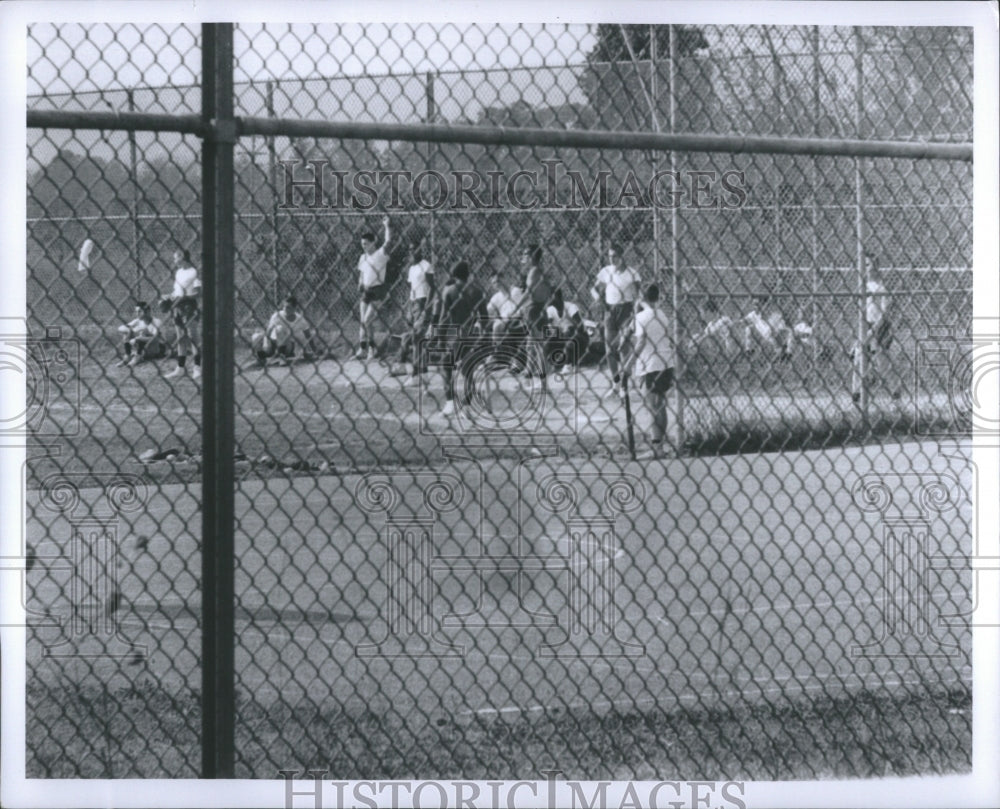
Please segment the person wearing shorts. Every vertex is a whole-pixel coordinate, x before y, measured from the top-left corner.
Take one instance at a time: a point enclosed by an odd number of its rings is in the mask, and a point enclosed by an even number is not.
[[[407,323],[408,329],[401,342],[397,368],[393,370],[394,375],[404,375],[405,362],[412,361],[411,369],[403,384],[412,384],[418,381],[427,370],[423,347],[424,336],[430,324],[436,290],[434,268],[431,262],[423,257],[423,244],[418,241],[410,243],[407,279],[409,286],[409,296],[407,304]]]
[[[644,402],[652,416],[652,425],[649,437],[650,449],[642,455],[647,458],[658,458],[663,456],[667,432],[667,393],[673,384],[675,363],[673,342],[669,318],[659,306],[659,286],[651,284],[644,289],[643,305],[635,314],[635,340],[632,352],[622,366],[623,370],[632,367],[633,377],[643,391]]]
[[[199,331],[200,309],[198,296],[201,290],[201,283],[197,271],[192,265],[190,253],[185,249],[177,249],[173,254],[175,273],[174,285],[171,295],[164,301],[173,317],[176,339],[177,365],[173,371],[164,376],[171,379],[185,374],[187,355],[193,354],[192,377],[198,380],[201,376],[201,357],[199,345]]]
[[[528,347],[530,352],[526,373],[531,374],[533,371],[543,378],[546,374],[546,363],[543,348],[546,337],[547,309],[554,291],[553,286],[542,267],[542,247],[536,244],[529,244],[523,250],[521,256],[522,267],[526,269],[524,293],[512,317],[523,317],[530,340]]]
[[[605,306],[604,328],[605,332],[605,348],[612,385],[609,393],[623,393],[620,384],[620,360],[622,337],[635,310],[635,304],[641,284],[641,280],[637,271],[624,263],[621,250],[618,245],[611,244],[608,251],[609,264],[600,270],[591,292],[595,300],[603,299]]]
[[[358,260],[360,309],[359,346],[355,355],[355,359],[374,359],[376,355],[374,336],[374,323],[378,313],[378,305],[386,296],[385,281],[386,270],[389,260],[388,249],[391,235],[388,215],[382,218],[384,236],[382,245],[377,248],[374,234],[367,232],[362,234],[361,241],[362,253]]]
[[[852,349],[852,379],[851,383],[852,401],[856,404],[860,403],[862,385],[870,388],[875,381],[889,385],[888,379],[892,372],[889,366],[888,353],[893,341],[891,321],[888,315],[889,296],[884,284],[881,271],[874,257],[869,253],[865,253],[864,260],[867,264],[868,274],[865,303],[865,317],[867,325],[867,338],[864,348],[866,369],[862,377],[862,352],[860,343],[856,343]],[[891,394],[893,399],[899,399],[901,394],[899,384],[892,386]]]
[[[487,299],[485,294],[471,278],[468,263],[460,261],[452,269],[451,278],[442,291],[434,318],[435,326],[444,337],[448,359],[443,366],[445,389],[445,404],[441,414],[446,417],[456,415],[454,374],[457,369],[464,375],[465,389],[463,404],[471,402],[475,363],[469,361],[477,358],[480,344],[489,340],[483,333],[482,329],[487,320]]]
[[[489,319],[489,332],[497,362],[519,370],[519,364],[516,360],[523,352],[523,345],[526,335],[526,328],[522,320],[513,316],[523,298],[523,290],[517,286],[513,286],[508,290],[500,273],[494,272],[490,279],[490,288],[493,293],[487,303],[487,312]]]

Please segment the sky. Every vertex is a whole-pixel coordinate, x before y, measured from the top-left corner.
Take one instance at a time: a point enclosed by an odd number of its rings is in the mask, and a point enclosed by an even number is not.
[[[554,25],[528,25],[352,24],[239,24],[235,32],[236,81],[277,78],[399,73],[575,64],[582,62],[595,41],[590,26],[582,24]],[[39,23],[30,26],[27,45],[28,95],[145,86],[194,84],[201,73],[197,26],[165,25],[87,25]]]

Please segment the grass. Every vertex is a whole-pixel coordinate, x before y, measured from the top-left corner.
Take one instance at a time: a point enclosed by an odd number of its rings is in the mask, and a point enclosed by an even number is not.
[[[606,713],[552,709],[540,714],[458,720],[444,716],[415,730],[399,718],[364,710],[351,714],[336,704],[295,708],[282,704],[261,704],[244,693],[237,694],[237,777],[276,778],[280,769],[327,769],[331,778],[408,779],[542,779],[541,769],[558,768],[566,779],[657,779],[680,776],[691,779],[774,780],[877,777],[968,772],[971,768],[971,691],[965,687],[887,693],[866,691],[835,697],[823,695],[729,708]],[[147,678],[112,690],[95,682],[55,691],[29,681],[28,776],[53,778],[198,777],[201,696],[193,689],[171,695]]]

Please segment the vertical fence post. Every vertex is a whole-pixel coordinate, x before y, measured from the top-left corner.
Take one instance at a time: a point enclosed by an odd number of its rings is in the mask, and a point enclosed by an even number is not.
[[[603,208],[599,206],[596,208],[597,224],[597,239],[598,261],[598,267],[602,266],[602,262],[606,252],[603,228]]]
[[[818,327],[818,305],[817,298],[819,287],[818,209],[817,196],[817,186],[818,178],[817,165],[818,157],[814,156],[810,159],[811,171],[811,257],[812,261],[811,280],[811,316],[810,323],[813,329],[812,350],[812,382],[815,387],[818,377],[818,368],[819,350],[817,337],[821,332]],[[814,136],[820,137],[819,121],[821,110],[820,71],[820,48],[819,25],[812,28],[812,57],[814,124]]]
[[[650,76],[651,116],[651,128],[656,132],[660,131],[656,109],[658,97],[657,66],[657,25],[649,25]],[[653,276],[658,284],[661,284],[660,239],[660,218],[658,208],[653,199],[652,201],[653,259]],[[654,177],[659,168],[660,153],[655,150],[652,154],[652,169]]]
[[[232,778],[234,769],[234,572],[233,390],[234,192],[233,156],[236,128],[233,112],[233,24],[202,24],[202,116],[205,127],[202,154],[204,312],[203,329],[204,367],[202,398],[203,445],[202,522],[202,778]]]
[[[436,123],[435,76],[434,71],[427,71],[425,77],[426,102],[424,119],[424,123],[431,124]],[[428,211],[429,223],[429,234],[428,238],[430,255],[426,258],[434,265],[436,261],[435,244],[435,218],[433,209]],[[426,142],[427,154],[425,170],[430,170],[432,142]],[[438,272],[437,277],[442,278],[442,274]]]
[[[676,436],[676,452],[681,453],[684,443],[684,411],[683,378],[684,363],[682,342],[683,336],[680,319],[682,287],[678,235],[678,206],[671,205],[671,286],[673,334],[675,357],[675,380],[674,389]],[[671,134],[675,133],[677,128],[676,111],[676,89],[677,59],[675,25],[669,25],[669,125]],[[670,166],[672,177],[677,178],[677,152],[672,150],[670,154]]]
[[[135,131],[129,131],[128,135],[130,155],[130,174],[132,189],[130,204],[130,214],[132,229],[132,239],[131,244],[132,252],[131,259],[135,267],[135,286],[134,295],[137,301],[141,298],[141,264],[138,245],[138,207],[139,185],[137,171],[137,147]],[[130,88],[126,92],[128,112],[135,112],[134,90]]]
[[[857,369],[859,374],[858,389],[860,396],[859,406],[861,410],[863,425],[868,428],[868,361],[866,348],[868,341],[866,311],[867,283],[867,269],[864,257],[864,219],[863,214],[862,171],[864,158],[856,157],[854,161],[855,173],[855,214],[856,258],[859,288],[858,323],[858,344]],[[862,136],[863,96],[863,44],[860,27],[854,27],[854,48],[856,83],[855,116],[855,135],[859,140]]]
[[[268,175],[272,193],[272,202],[270,214],[271,224],[271,242],[270,256],[273,275],[272,290],[274,305],[278,306],[279,296],[278,282],[279,274],[279,262],[278,213],[279,199],[275,140],[274,136],[267,136],[268,164]],[[269,118],[275,118],[274,97],[274,85],[272,80],[266,80],[266,111]]]

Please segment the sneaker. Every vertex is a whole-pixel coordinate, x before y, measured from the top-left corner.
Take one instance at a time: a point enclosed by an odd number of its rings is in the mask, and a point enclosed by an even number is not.
[[[354,359],[359,360],[363,360],[365,357],[365,348],[359,347],[354,355]]]
[[[389,375],[395,377],[404,376],[408,378],[408,379],[412,379],[412,374],[409,374],[405,367],[397,364],[390,368]]]
[[[564,377],[570,375],[573,371],[573,365],[567,364],[562,367],[561,373]]]
[[[139,363],[140,359],[138,355],[133,355],[126,365],[133,367]]]
[[[370,347],[367,352],[367,360],[372,361],[376,359],[376,352],[374,348]]]
[[[127,358],[122,358],[114,364],[114,367],[121,367],[126,365],[130,363],[130,360]]]
[[[409,374],[403,379],[402,384],[405,386],[409,386],[420,383],[422,381],[422,377]]]
[[[182,367],[178,365],[170,372],[164,375],[164,379],[170,379],[178,377],[184,375],[185,371]]]
[[[456,410],[455,405],[453,400],[448,400],[445,404],[441,411],[441,415],[446,417],[455,415]]]
[[[201,379],[202,374],[201,365],[193,365],[191,373],[193,379],[197,380]]]

